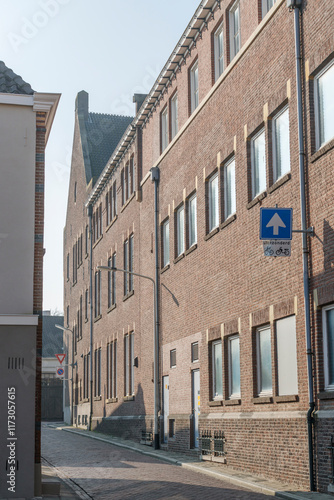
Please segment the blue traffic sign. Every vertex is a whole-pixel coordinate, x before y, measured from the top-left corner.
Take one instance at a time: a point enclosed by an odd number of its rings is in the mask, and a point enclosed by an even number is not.
[[[260,239],[263,240],[292,240],[292,208],[260,208]]]

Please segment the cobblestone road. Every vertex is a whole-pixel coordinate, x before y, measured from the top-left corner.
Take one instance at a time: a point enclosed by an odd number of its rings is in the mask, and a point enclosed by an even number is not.
[[[91,439],[84,436],[68,433],[43,424],[42,435],[42,456],[63,474],[79,485],[89,498],[96,500],[163,500],[167,499],[178,500],[235,500],[265,500],[271,497],[260,493],[251,492],[223,481],[148,457],[136,452]]]

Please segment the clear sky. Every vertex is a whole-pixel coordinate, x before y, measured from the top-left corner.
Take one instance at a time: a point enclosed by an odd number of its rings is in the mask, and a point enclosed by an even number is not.
[[[133,93],[148,93],[161,70],[181,37],[200,2],[195,0],[49,0],[0,0],[0,60],[32,86],[35,91],[62,94],[46,151],[45,223],[44,294],[44,310],[63,311],[63,229],[65,222],[74,125],[74,108],[76,94],[83,89],[89,93],[89,111],[127,115],[134,115]]]

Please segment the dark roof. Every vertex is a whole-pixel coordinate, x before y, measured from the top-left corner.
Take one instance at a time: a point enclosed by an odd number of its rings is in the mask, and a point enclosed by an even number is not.
[[[23,94],[28,95],[32,95],[34,92],[29,84],[24,81],[19,75],[15,74],[12,70],[7,67],[3,61],[0,61],[0,93]]]
[[[85,122],[90,160],[93,180],[93,184],[95,183],[103,170],[127,128],[132,121],[133,117],[114,115],[102,114],[90,112],[88,114],[88,118]]]
[[[42,345],[42,356],[43,358],[47,357],[51,358],[58,354],[62,353],[63,343],[63,331],[55,327],[55,324],[64,325],[64,316],[49,316],[43,315],[43,322]]]

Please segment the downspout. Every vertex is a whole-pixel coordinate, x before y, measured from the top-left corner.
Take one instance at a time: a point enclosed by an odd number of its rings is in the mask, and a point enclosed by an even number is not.
[[[160,409],[159,398],[159,299],[158,289],[159,277],[159,252],[158,247],[159,239],[158,241],[159,229],[158,206],[158,188],[160,173],[158,166],[151,169],[151,179],[154,184],[154,204],[155,248],[155,281],[154,294],[155,312],[154,345],[154,448],[159,450],[159,413]]]
[[[311,340],[310,312],[309,285],[308,241],[307,240],[309,232],[307,228],[306,211],[305,170],[304,134],[303,125],[303,109],[301,67],[302,63],[301,48],[300,25],[300,17],[302,13],[303,0],[288,0],[287,3],[289,8],[294,11],[295,45],[296,67],[297,100],[298,116],[298,130],[299,152],[299,165],[301,216],[302,245],[303,261],[304,304],[305,312],[305,320],[307,359],[309,402],[309,409],[307,414],[308,436],[309,462],[309,469],[310,491],[315,491],[314,476],[313,430],[314,420],[312,414],[315,408],[313,385],[313,356]]]
[[[90,239],[89,250],[89,289],[90,311],[90,407],[89,426],[89,430],[92,430],[93,406],[93,295],[92,288],[93,276],[92,255],[93,251],[93,247],[92,216],[92,205],[88,205],[89,229],[89,235]]]

